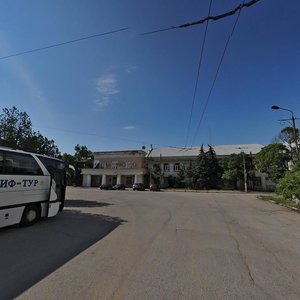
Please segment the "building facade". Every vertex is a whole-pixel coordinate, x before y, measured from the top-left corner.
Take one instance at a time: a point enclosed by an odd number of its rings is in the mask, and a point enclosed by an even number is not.
[[[83,181],[83,186],[88,187],[98,187],[102,184],[109,184],[113,185],[119,183],[123,183],[126,187],[130,187],[135,183],[144,183],[148,185],[154,181],[153,175],[155,170],[159,170],[159,182],[162,187],[169,187],[171,177],[178,177],[180,170],[185,170],[193,164],[197,159],[201,147],[179,148],[174,148],[168,147],[166,148],[153,148],[141,150],[98,152],[94,152],[94,169],[82,169]],[[213,148],[216,153],[217,158],[222,158],[234,154],[243,153],[254,156],[262,149],[263,145],[253,144],[244,144],[242,145],[232,145],[214,146]],[[274,190],[275,186],[274,183],[268,180],[267,174],[255,172],[255,182],[252,183],[252,188],[259,190]],[[208,147],[203,147],[205,152],[208,150]],[[240,184],[243,185],[242,181]]]
[[[168,147],[164,148],[159,148],[153,149],[148,152],[146,159],[148,166],[149,170],[153,170],[159,167],[161,174],[160,182],[161,186],[169,187],[173,178],[176,178],[181,170],[186,170],[193,165],[196,161],[200,151],[201,147],[175,148]],[[214,146],[213,148],[215,152],[218,159],[226,157],[232,154],[239,154],[243,152],[247,155],[250,155],[254,157],[261,150],[263,146],[256,144],[245,144],[241,145],[228,145]],[[256,184],[260,186],[260,178],[265,177],[261,173],[256,180]],[[204,152],[208,152],[209,147],[203,147]],[[261,182],[265,183],[267,181],[262,178]]]
[[[141,150],[126,150],[124,151],[118,151],[96,152],[94,154],[94,165],[92,169],[82,169],[83,181],[83,187],[98,187],[102,184],[108,184],[113,185],[121,183],[130,188],[134,183],[144,183],[144,175],[147,174],[147,170],[145,167],[145,151]]]

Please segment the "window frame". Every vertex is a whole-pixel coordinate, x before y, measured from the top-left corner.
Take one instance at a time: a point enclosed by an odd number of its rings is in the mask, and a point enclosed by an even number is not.
[[[181,164],[179,163],[174,163],[173,169],[175,172],[179,172],[181,169]]]
[[[170,172],[170,164],[169,163],[165,163],[164,162],[163,167],[164,172]]]
[[[118,169],[118,161],[112,161],[111,164],[111,169]]]

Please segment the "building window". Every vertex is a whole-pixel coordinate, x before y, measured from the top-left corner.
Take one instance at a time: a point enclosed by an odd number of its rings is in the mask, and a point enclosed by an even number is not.
[[[126,162],[126,165],[125,165],[127,169],[130,169],[134,167],[134,166],[133,162]]]
[[[174,171],[178,172],[179,170],[180,172],[181,167],[180,169],[180,164],[179,163],[175,163],[174,166]]]
[[[169,172],[170,170],[170,165],[167,163],[166,163],[162,166],[164,167],[164,171]]]
[[[100,163],[102,162],[99,163],[99,168],[102,169],[106,169],[106,163],[102,163],[104,162]]]
[[[111,166],[112,169],[117,169],[118,165],[118,162],[116,161],[112,161]]]

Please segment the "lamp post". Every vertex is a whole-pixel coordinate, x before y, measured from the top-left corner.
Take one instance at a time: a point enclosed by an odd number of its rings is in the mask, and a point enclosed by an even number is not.
[[[299,158],[299,156],[298,141],[296,128],[295,121],[296,119],[292,110],[291,110],[274,105],[271,108],[275,110],[283,110],[287,111],[291,113],[291,117],[293,130],[294,140],[295,140],[296,152],[297,158]]]

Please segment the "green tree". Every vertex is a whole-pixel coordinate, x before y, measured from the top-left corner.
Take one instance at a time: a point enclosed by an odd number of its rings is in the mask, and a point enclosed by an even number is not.
[[[91,162],[92,157],[93,153],[85,146],[81,146],[78,144],[77,144],[74,149],[75,151],[74,157],[77,162],[81,162],[83,165]]]
[[[26,112],[21,112],[14,106],[11,108],[4,108],[3,112],[0,116],[0,145],[16,149],[57,157],[60,155],[59,149],[55,144],[54,140],[49,139],[45,137],[39,132],[34,132],[32,129],[32,124],[30,118]]]
[[[222,158],[220,162],[221,167],[222,165],[223,171],[222,178],[226,186],[227,185],[232,186],[237,189],[237,184],[238,180],[243,178],[243,163],[241,155],[236,154],[232,154],[228,157]]]
[[[66,170],[66,181],[68,186],[76,185],[77,182],[80,182],[81,176],[80,174],[81,170],[77,168],[76,169],[76,164],[74,155],[73,155],[65,153],[62,155],[62,159],[65,163],[67,167]]]
[[[295,162],[299,159],[297,154],[295,146],[296,140],[299,145],[299,129],[297,128],[295,129],[295,133],[293,127],[284,127],[280,132],[275,138],[275,141],[278,141],[288,146],[289,149],[291,154],[291,158],[293,162]]]
[[[178,180],[179,187],[185,187],[185,171],[183,167],[184,166],[182,166],[179,171],[178,173],[177,182]]]
[[[230,156],[223,158],[220,160],[220,164],[223,170],[222,178],[225,185],[232,187],[237,188],[237,185],[238,181],[244,181],[244,165],[243,156],[245,155],[245,166],[247,174],[247,178],[251,177],[251,172],[254,168],[252,164],[252,160],[250,156],[245,154],[241,153],[239,154],[231,154]]]
[[[209,146],[209,150],[206,152],[204,151],[203,144],[200,149],[199,154],[197,158],[196,163],[189,168],[186,173],[187,180],[185,181],[193,188],[208,189],[213,188],[217,188],[221,177],[221,169],[218,162],[215,151],[214,151],[213,147]]]
[[[62,156],[62,158],[69,167],[67,173],[67,184],[70,185],[81,186],[82,184],[82,177],[81,172],[82,168],[92,168],[93,166],[93,153],[85,146],[80,146],[78,143],[74,148],[75,152],[74,155],[69,154],[65,153]]]
[[[282,143],[286,143],[290,145],[293,143],[295,143],[296,140],[299,140],[299,129],[296,129],[296,136],[295,136],[293,127],[284,127],[280,132],[277,137]]]
[[[281,195],[286,199],[292,200],[295,196],[298,199],[300,199],[300,161],[298,161],[293,167],[291,171],[287,172],[285,176],[279,180],[279,181],[276,188],[276,192]]]
[[[202,144],[197,158],[196,164],[193,168],[193,174],[194,182],[197,187],[201,189],[206,187],[207,179],[209,175],[208,168],[209,167],[208,164],[207,155],[204,151],[203,146]]]
[[[161,174],[161,169],[159,164],[154,164],[153,163],[152,168],[149,169],[150,177],[150,182],[156,184],[160,184]]]
[[[260,152],[256,155],[255,160],[256,166],[260,172],[268,173],[270,179],[274,181],[274,182],[278,182],[285,174],[288,169],[288,161],[291,159],[289,150],[287,149],[285,145],[279,144],[271,144],[262,148]]]
[[[209,145],[209,149],[206,154],[206,157],[207,177],[205,185],[206,185],[206,188],[217,188],[219,184],[221,179],[222,169],[219,164],[219,162],[216,156],[216,154],[212,146]]]
[[[1,145],[15,149],[19,149],[24,150],[24,145],[28,139],[30,139],[32,135],[32,124],[30,118],[26,112],[21,112],[14,106],[11,108],[3,108],[3,112],[0,116],[0,141]]]
[[[25,151],[34,152],[40,154],[44,154],[50,156],[56,157],[60,157],[60,153],[58,148],[55,144],[54,140],[50,140],[46,137],[45,137],[39,132],[33,132],[31,136],[27,139],[24,141],[24,145],[23,148]]]

